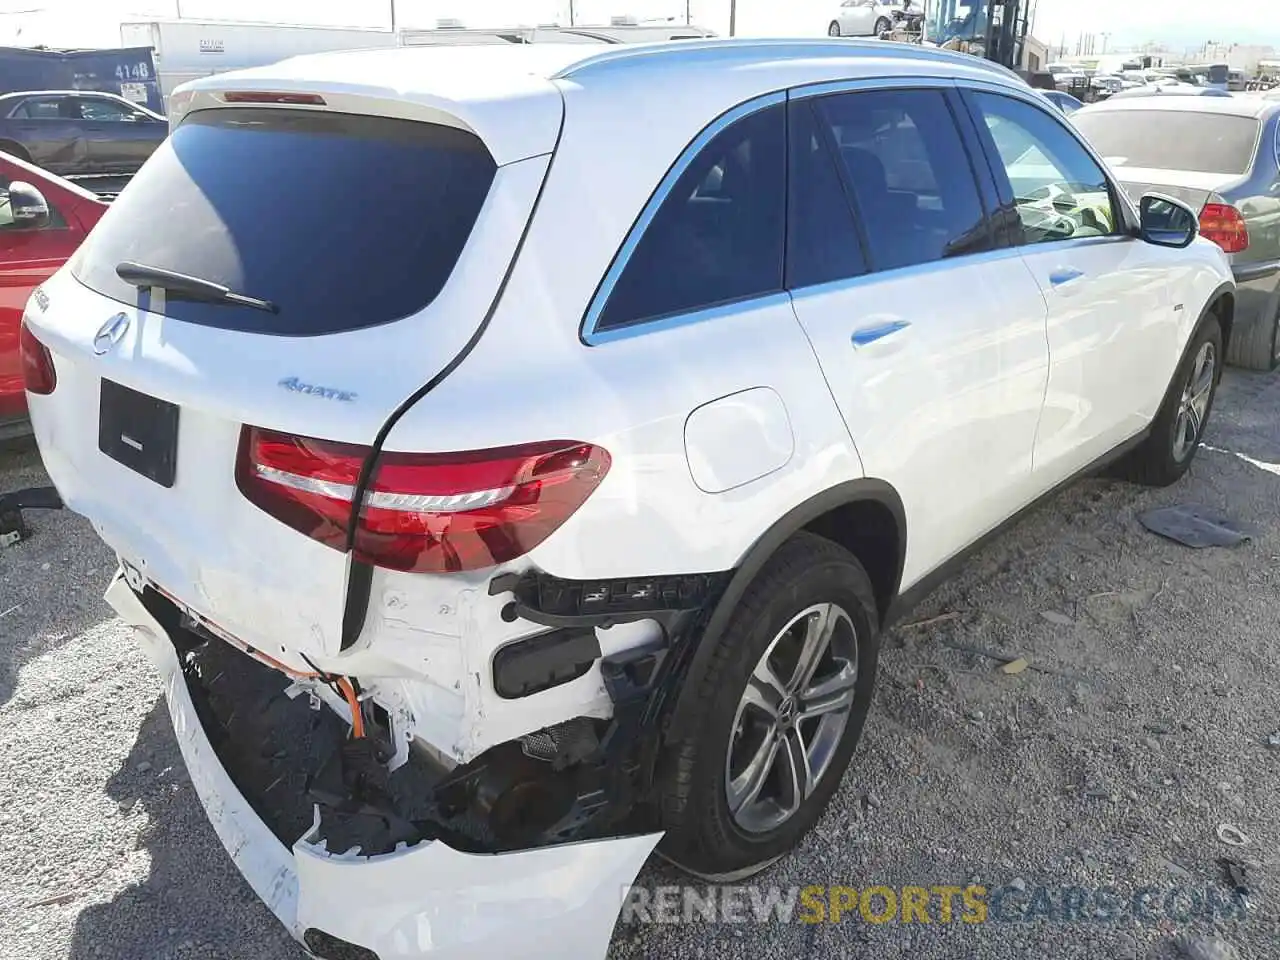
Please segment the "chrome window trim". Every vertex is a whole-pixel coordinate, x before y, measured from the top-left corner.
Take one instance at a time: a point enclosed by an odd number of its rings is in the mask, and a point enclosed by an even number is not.
[[[585,345],[593,346],[660,329],[696,322],[722,315],[726,309],[780,295],[786,295],[782,288],[722,304],[708,304],[677,313],[643,319],[608,330],[597,331],[599,320],[618,280],[647,229],[679,179],[707,145],[718,135],[736,122],[763,110],[787,102],[787,91],[781,90],[759,96],[743,102],[723,113],[704,128],[685,148],[664,176],[634,223],[593,295],[580,327],[579,337]]]
[[[836,94],[867,91],[911,89],[929,89],[944,90],[953,89],[956,85],[954,77],[912,75],[906,76],[863,78],[820,82],[801,85],[789,90],[788,99],[793,100],[811,99]],[[1000,87],[999,83],[992,86]]]

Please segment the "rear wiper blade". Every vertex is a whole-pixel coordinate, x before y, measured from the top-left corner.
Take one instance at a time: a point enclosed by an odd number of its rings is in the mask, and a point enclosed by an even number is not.
[[[116,272],[120,279],[140,289],[162,288],[170,298],[212,303],[222,303],[240,305],[272,313],[279,313],[277,305],[270,301],[236,293],[224,285],[211,281],[165,269],[124,260],[116,266]]]

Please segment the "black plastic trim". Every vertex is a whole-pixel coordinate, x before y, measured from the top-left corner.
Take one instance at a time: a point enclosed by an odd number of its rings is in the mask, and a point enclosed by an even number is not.
[[[494,653],[492,671],[494,687],[499,696],[505,699],[520,699],[572,681],[586,674],[601,655],[601,649],[593,627],[558,629],[504,645]]]
[[[884,625],[888,627],[899,621],[941,584],[956,574],[974,554],[1021,521],[1031,512],[1060,493],[1065,488],[1083,477],[1099,471],[1116,461],[1145,441],[1151,433],[1148,427],[1053,486],[1030,503],[1007,518],[994,528],[954,554],[895,597],[885,618]]]
[[[1236,263],[1232,265],[1232,272],[1236,283],[1244,283],[1267,278],[1280,272],[1280,260],[1249,263]]]
[[[746,553],[735,570],[681,672],[680,684],[687,688],[685,678],[705,669],[718,637],[725,629],[732,614],[754,578],[781,545],[810,523],[835,509],[858,502],[873,501],[885,506],[892,514],[899,533],[897,567],[890,594],[896,596],[904,563],[908,531],[904,507],[895,489],[884,481],[864,478],[845,482],[828,489],[792,509],[763,534]],[[682,689],[672,712],[668,732],[669,737],[677,737],[692,706]]]

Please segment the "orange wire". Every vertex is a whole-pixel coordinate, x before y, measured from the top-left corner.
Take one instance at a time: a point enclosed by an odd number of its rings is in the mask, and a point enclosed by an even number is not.
[[[203,621],[205,627],[228,643],[267,666],[296,679],[324,679],[322,673],[298,671],[265,653],[250,646],[227,632],[215,627],[207,621]],[[358,698],[350,681],[345,677],[337,677],[336,683],[348,705],[352,716],[352,730],[354,738],[363,738],[365,734],[362,712]],[[161,588],[157,591],[182,607],[181,602]]]
[[[336,683],[346,699],[352,713],[352,733],[354,738],[363,738],[365,734],[361,707],[354,689],[350,681],[345,677],[337,677]]]

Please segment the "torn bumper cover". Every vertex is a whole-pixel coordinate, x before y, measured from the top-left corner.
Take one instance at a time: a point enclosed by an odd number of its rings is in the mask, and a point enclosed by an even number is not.
[[[426,840],[377,856],[332,852],[316,841],[315,827],[286,848],[232,781],[201,721],[173,640],[120,574],[107,589],[106,600],[135,631],[138,641],[161,674],[175,733],[193,784],[219,838],[251,886],[296,939],[319,957],[360,957],[364,960],[494,957],[505,953],[531,958],[604,958],[625,891],[658,841],[660,833],[564,844],[500,854],[473,854],[456,851],[439,840]]]

